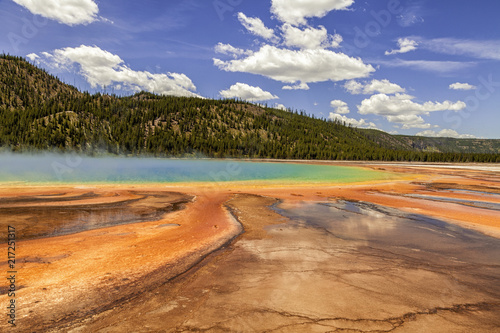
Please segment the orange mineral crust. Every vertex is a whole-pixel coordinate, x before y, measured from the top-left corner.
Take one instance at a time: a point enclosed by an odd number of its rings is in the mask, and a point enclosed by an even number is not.
[[[350,184],[267,184],[263,182],[133,185],[41,186],[3,185],[0,189],[0,227],[5,231],[9,225],[16,228],[16,275],[17,328],[9,327],[5,321],[0,322],[0,328],[15,331],[67,331],[72,327],[78,332],[110,332],[135,331],[137,326],[152,320],[157,321],[150,327],[175,329],[175,321],[204,307],[207,316],[205,321],[197,319],[183,324],[186,330],[207,329],[217,315],[204,305],[204,292],[216,304],[224,303],[226,293],[238,295],[237,288],[222,284],[225,279],[233,280],[245,266],[252,270],[273,269],[268,275],[254,276],[248,271],[241,283],[255,286],[265,276],[283,278],[297,270],[306,281],[308,264],[318,268],[318,286],[328,286],[330,279],[326,270],[332,261],[321,253],[329,253],[328,243],[316,242],[326,235],[310,228],[295,234],[296,227],[285,229],[289,220],[269,209],[270,205],[281,203],[282,208],[318,203],[362,202],[436,218],[500,238],[500,177],[494,166],[489,169],[455,166],[399,164],[348,164],[394,173],[392,179]],[[317,292],[308,283],[301,285],[305,294],[292,301],[285,297],[295,310],[281,317],[279,302],[265,301],[274,309],[265,315],[280,317],[279,322],[285,327],[293,322],[302,322],[291,313],[300,309],[330,307],[325,300],[306,297]],[[384,330],[396,327],[390,316],[406,318],[404,314],[388,310],[386,322],[367,321],[363,329]],[[227,315],[240,316],[248,312],[228,296],[229,308],[224,307]],[[248,303],[260,304],[258,299],[273,290],[265,289],[254,294],[241,291]],[[468,295],[464,288],[455,301],[466,304],[468,299],[476,303],[483,298],[476,295]],[[431,275],[439,289],[440,276],[419,270],[403,272],[409,277]],[[179,310],[175,320],[165,322],[155,314],[167,312],[175,308]],[[355,297],[366,310],[365,314],[380,313],[364,301],[361,290]],[[348,300],[351,291],[342,289],[347,280],[341,278],[337,295]],[[379,279],[356,273],[350,277],[362,283],[366,277],[376,287]],[[181,311],[181,300],[199,297],[199,302]],[[336,265],[348,271],[353,258],[347,255]],[[347,318],[357,318],[347,326],[361,329],[357,323],[365,317],[342,313]],[[262,257],[268,259],[267,250],[273,252],[272,266],[260,266]],[[366,267],[360,262],[360,272],[378,270],[367,258]],[[8,289],[2,285],[0,304],[9,302]],[[303,252],[310,262],[294,266]],[[453,298],[445,306],[450,311],[463,311],[454,307]],[[416,310],[407,303],[404,311],[430,311],[425,307]],[[0,270],[8,271],[7,260],[0,262]],[[213,287],[208,279],[219,278],[221,282]],[[495,308],[494,295],[484,299]],[[431,296],[414,289],[423,300]],[[6,242],[0,244],[0,251],[7,253]],[[225,330],[238,329],[227,321]],[[338,243],[341,252],[351,248]],[[279,260],[281,253],[287,253],[285,262]],[[429,307],[440,307],[440,303],[430,302]],[[197,290],[184,289],[184,282],[189,285]],[[271,329],[261,319],[262,329]],[[144,321],[130,319],[144,315]],[[320,267],[313,263],[323,257]],[[447,288],[457,282],[450,278]],[[387,302],[400,302],[388,296]],[[284,284],[297,282],[286,278]],[[288,264],[289,270],[279,271]],[[384,302],[374,302],[375,308]],[[144,309],[137,308],[138,304],[144,304]],[[395,279],[400,273],[394,272]]]
[[[42,328],[47,324],[67,320],[112,307],[114,302],[131,297],[166,281],[184,271],[209,253],[240,233],[241,228],[228,213],[223,204],[229,197],[225,194],[207,192],[196,197],[195,201],[186,203],[184,209],[167,214],[159,220],[101,228],[67,235],[17,241],[16,259],[18,275],[16,297],[16,301],[24,306],[19,308],[17,313],[19,324]],[[25,195],[36,196],[71,191],[69,188],[58,188],[50,191],[33,189],[20,191]],[[103,202],[109,202],[109,191],[95,189],[93,193],[103,197]],[[118,190],[114,195],[122,199],[134,197],[128,191]],[[80,209],[82,204],[90,204],[85,200],[76,200],[75,204]],[[101,202],[96,197],[90,200],[92,206]],[[7,300],[7,295],[3,293],[0,299],[3,305]],[[2,262],[0,269],[7,271],[7,262]],[[128,205],[139,205],[141,200],[132,202]],[[6,244],[2,244],[2,251],[6,252]],[[74,196],[83,192],[76,190]]]

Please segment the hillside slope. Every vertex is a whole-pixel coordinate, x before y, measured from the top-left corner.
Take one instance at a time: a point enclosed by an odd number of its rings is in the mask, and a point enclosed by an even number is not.
[[[494,154],[500,154],[500,140],[496,139],[460,139],[445,137],[431,137],[409,136],[398,135],[397,138],[411,146],[422,151],[431,151],[459,153],[471,153]]]
[[[427,137],[419,136],[397,135],[391,135],[382,131],[371,129],[361,129],[360,131],[368,138],[382,147],[390,149],[398,149],[425,152],[460,153],[500,154],[500,139],[462,139],[446,137]]]
[[[127,97],[82,93],[22,59],[3,55],[0,60],[0,146],[4,150],[21,151],[48,150],[73,151],[89,154],[114,154],[160,156],[193,156],[304,159],[383,160],[449,161],[496,161],[499,156],[483,154],[443,154],[423,152],[401,139],[384,133],[384,143],[363,131],[334,122],[311,118],[303,114],[274,109],[234,100],[217,100],[156,95],[144,92]]]
[[[61,98],[67,98],[67,96],[77,97],[83,95],[75,88],[63,83],[58,79],[45,71],[34,66],[27,62],[22,58],[2,55],[0,58],[0,106],[3,106],[10,110],[24,110],[28,107],[33,107],[38,105],[55,103]]]

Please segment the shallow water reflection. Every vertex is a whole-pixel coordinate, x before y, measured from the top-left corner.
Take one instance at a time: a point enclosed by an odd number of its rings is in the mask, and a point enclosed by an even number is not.
[[[494,332],[500,325],[500,240],[436,220],[360,202],[299,203],[284,201],[273,208],[280,216],[262,207],[270,204],[269,198],[242,194],[231,201],[233,212],[248,230],[226,249],[207,257],[198,267],[181,278],[152,291],[106,315],[103,320],[86,327],[86,331],[107,332],[110,325],[118,325],[116,332],[127,331],[144,324],[151,325],[147,331],[162,331],[191,332],[195,331],[214,332]],[[258,238],[253,230],[263,219],[269,219],[265,229],[268,233]],[[123,312],[131,319],[124,319]]]
[[[298,226],[322,229],[332,237],[348,241],[348,244],[363,247],[382,249],[413,258],[437,264],[486,265],[500,269],[500,240],[472,230],[421,215],[408,214],[398,210],[360,202],[339,201],[334,203],[302,203],[284,208],[279,205],[274,208],[278,213],[291,219]]]
[[[484,208],[492,210],[496,210],[500,211],[500,203],[494,203],[486,201],[451,198],[440,196],[423,195],[415,194],[407,194],[404,196],[409,197],[436,201],[445,202],[450,202],[470,206],[481,208]],[[493,194],[488,198],[493,198],[497,194]],[[487,199],[486,195],[484,198]]]
[[[63,235],[89,230],[124,224],[159,220],[164,215],[169,212],[181,209],[183,205],[191,200],[190,196],[172,192],[158,193],[150,192],[146,193],[138,192],[131,192],[132,198],[125,197],[115,202],[106,202],[86,204],[80,200],[99,198],[97,194],[91,192],[80,195],[68,196],[61,194],[38,196],[28,196],[9,198],[0,198],[0,226],[15,225],[17,233],[16,237],[20,240]]]

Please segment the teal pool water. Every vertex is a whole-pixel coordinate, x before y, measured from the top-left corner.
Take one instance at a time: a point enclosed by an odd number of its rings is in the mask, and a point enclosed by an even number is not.
[[[22,182],[27,184],[50,183],[168,183],[191,182],[225,182],[248,181],[291,182],[308,182],[319,183],[330,182],[334,183],[357,182],[392,178],[389,173],[354,167],[302,164],[298,163],[256,162],[232,160],[188,159],[123,158],[96,158],[73,156],[47,155],[34,156],[12,155],[1,156],[0,163],[0,183]]]

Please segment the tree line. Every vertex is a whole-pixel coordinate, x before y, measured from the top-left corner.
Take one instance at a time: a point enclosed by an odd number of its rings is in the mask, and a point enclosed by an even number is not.
[[[247,158],[347,160],[364,160],[440,162],[500,162],[500,154],[466,154],[427,152],[381,146],[362,131],[339,122],[309,117],[303,112],[294,112],[259,106],[234,99],[221,100],[186,97],[161,96],[145,92],[126,97],[97,93],[82,92],[29,63],[24,58],[0,55],[0,147],[5,150],[22,152],[52,150],[77,152],[91,155],[102,154],[172,157],[191,156]]]

